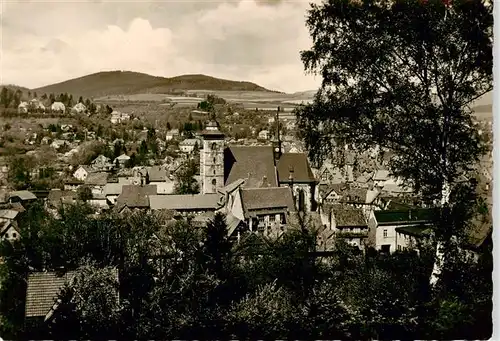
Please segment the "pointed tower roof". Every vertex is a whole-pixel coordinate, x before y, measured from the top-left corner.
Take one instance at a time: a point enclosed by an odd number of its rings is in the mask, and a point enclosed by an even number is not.
[[[216,120],[214,116],[212,116],[210,121],[206,124],[205,130],[203,130],[201,134],[205,139],[205,137],[222,138],[224,137],[224,133],[219,130],[220,126],[218,122]]]

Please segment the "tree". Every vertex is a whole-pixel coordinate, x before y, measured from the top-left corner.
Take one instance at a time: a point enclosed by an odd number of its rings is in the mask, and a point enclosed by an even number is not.
[[[113,158],[116,158],[126,151],[124,146],[121,141],[116,141],[113,148]]]
[[[5,108],[9,108],[8,107],[10,103],[9,98],[9,89],[6,87],[2,87],[2,89],[0,93],[0,102]]]
[[[209,268],[219,277],[224,277],[224,271],[227,271],[228,262],[231,256],[231,251],[232,245],[228,237],[228,232],[225,217],[222,213],[216,213],[213,220],[210,220],[205,227],[205,231],[204,254],[207,258],[207,263],[209,264]]]
[[[33,160],[27,157],[17,156],[18,157],[13,157],[10,161],[8,176],[8,180],[13,186],[15,188],[19,190],[29,188],[31,181],[31,174],[30,170],[34,168]]]
[[[78,199],[85,202],[92,199],[93,197],[92,192],[90,188],[86,186],[83,186],[78,189]]]
[[[21,102],[22,95],[22,91],[18,89],[17,89],[14,94],[14,107],[17,108]]]
[[[135,153],[132,153],[130,156],[129,160],[126,161],[126,167],[128,168],[132,168],[136,166],[137,164],[137,158]]]
[[[293,304],[291,294],[275,283],[269,283],[261,287],[254,293],[250,294],[241,301],[234,304],[229,313],[228,319],[233,328],[234,338],[243,339],[285,339],[293,337],[292,327],[300,322],[298,308]]]
[[[79,268],[72,283],[67,285],[59,296],[62,306],[60,310],[56,312],[56,323],[51,332],[57,335],[62,331],[69,332],[70,338],[74,338],[75,335],[85,338],[100,338],[104,336],[107,339],[116,338],[118,330],[117,329],[119,320],[120,306],[118,299],[118,279],[115,274],[116,270],[112,268],[106,268],[100,269],[94,266],[84,266]],[[68,330],[67,321],[73,321],[73,327],[80,330]]]
[[[195,194],[199,193],[199,186],[197,182],[194,178],[197,172],[197,164],[191,160],[186,160],[179,170],[176,175],[176,181],[174,190],[176,194]]]
[[[317,163],[334,150],[334,146],[348,146],[361,150],[377,145],[393,151],[395,156],[388,165],[394,176],[399,176],[430,200],[437,200],[443,208],[448,205],[450,193],[458,176],[468,169],[484,150],[476,129],[470,105],[474,100],[492,89],[492,2],[458,0],[451,3],[436,0],[428,1],[353,1],[331,0],[320,5],[312,5],[307,18],[307,25],[313,40],[312,49],[300,52],[306,71],[322,75],[323,81],[313,103],[298,110],[298,125],[311,156]],[[436,263],[430,281],[435,283],[441,270],[443,244],[449,236],[444,236],[441,229],[437,229]]]

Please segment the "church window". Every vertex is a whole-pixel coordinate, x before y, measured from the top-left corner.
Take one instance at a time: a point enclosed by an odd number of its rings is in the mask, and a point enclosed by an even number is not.
[[[298,210],[301,212],[305,211],[305,195],[303,190],[301,188],[298,192]]]
[[[213,158],[213,162],[215,165],[216,161],[216,157]]]
[[[215,192],[216,190],[216,186],[217,182],[216,179],[212,179],[212,191]]]
[[[217,145],[215,141],[214,143],[213,141],[211,149],[214,150],[218,149],[217,148]]]

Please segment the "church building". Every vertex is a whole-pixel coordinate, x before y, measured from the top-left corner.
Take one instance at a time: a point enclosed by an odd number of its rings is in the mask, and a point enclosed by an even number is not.
[[[225,213],[232,215],[242,221],[246,222],[250,229],[261,229],[265,226],[275,225],[279,226],[286,223],[286,216],[294,211],[305,212],[312,212],[316,210],[315,193],[317,182],[312,171],[306,155],[302,153],[282,153],[278,143],[278,147],[268,146],[225,146],[224,135],[220,130],[217,122],[213,120],[207,124],[206,129],[202,132],[203,142],[203,150],[200,156],[200,169],[202,194],[219,193],[225,195]]]

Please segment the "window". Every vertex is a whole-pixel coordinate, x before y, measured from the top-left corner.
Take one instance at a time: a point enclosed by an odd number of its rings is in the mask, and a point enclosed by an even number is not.
[[[214,142],[213,141],[211,148],[212,150],[216,150],[217,148],[217,144]]]
[[[259,215],[258,220],[259,225],[263,225],[264,223],[264,216],[260,216]]]
[[[17,238],[17,233],[13,233],[12,236],[13,238]]]
[[[383,232],[383,237],[386,238],[387,238],[388,233],[387,229],[384,229]]]
[[[213,157],[213,162],[215,165],[216,161],[216,157]]]
[[[212,192],[215,192],[216,191],[216,187],[217,183],[216,179],[213,179],[211,183],[212,185]],[[215,174],[215,171],[214,172]]]

